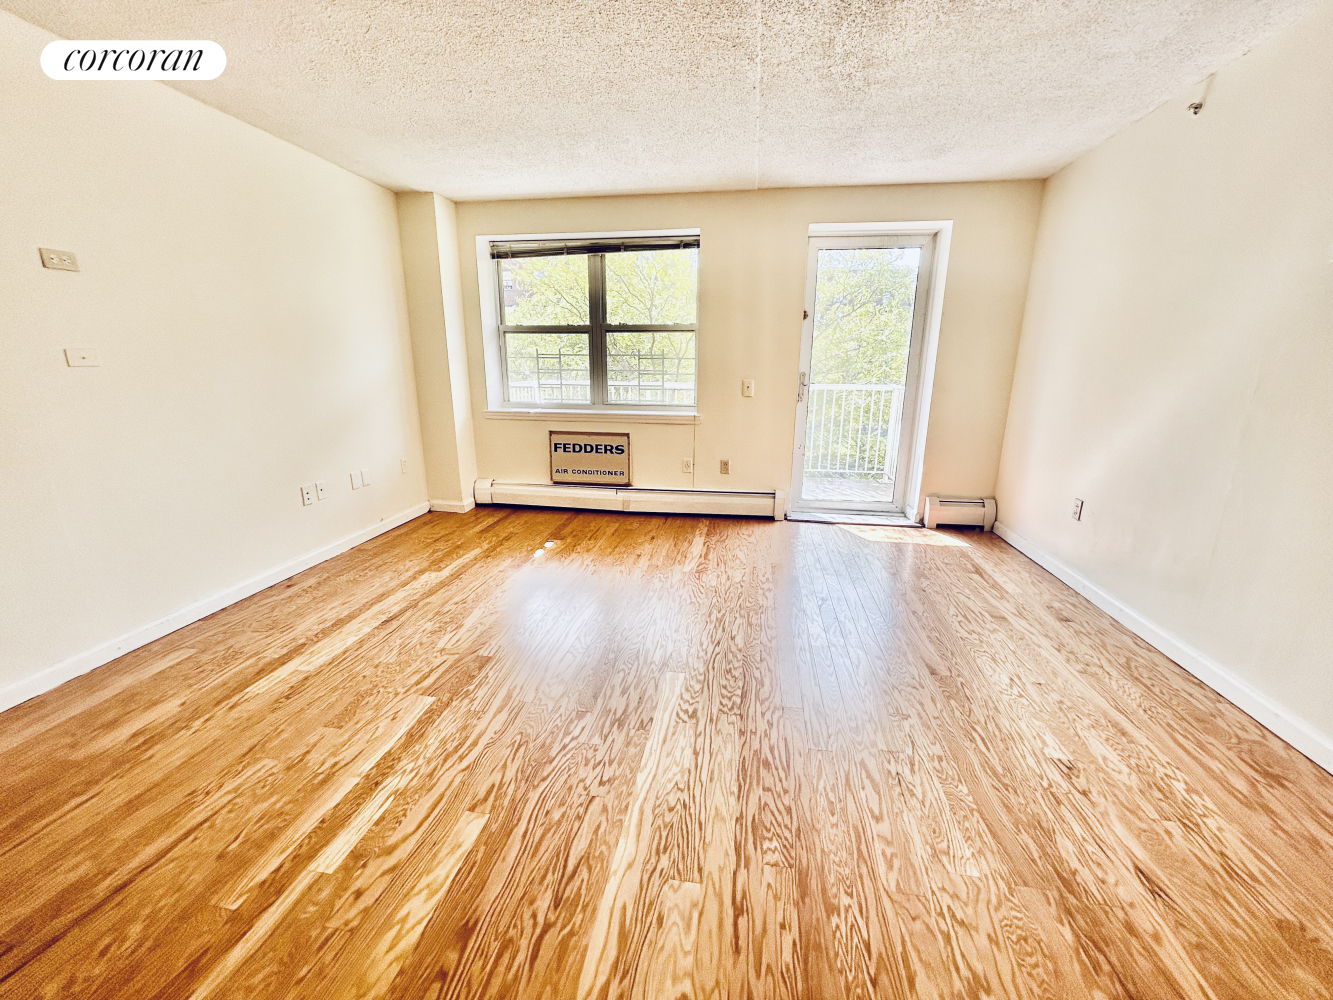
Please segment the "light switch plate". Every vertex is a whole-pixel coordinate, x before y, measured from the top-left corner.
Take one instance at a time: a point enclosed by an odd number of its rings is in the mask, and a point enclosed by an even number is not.
[[[359,489],[361,485],[360,477],[359,473],[354,471],[350,473],[351,486],[353,490]]]
[[[46,248],[38,248],[43,267],[50,269],[57,269],[78,272],[79,268],[76,256],[71,252]]]
[[[321,501],[327,498],[327,490],[325,481],[317,481],[315,484],[315,488],[316,498]]]
[[[361,485],[365,487],[370,485],[370,471],[364,468],[360,470],[360,475]]]
[[[101,365],[100,354],[96,349],[86,348],[65,348],[64,352],[67,364],[71,367],[93,367]]]
[[[315,501],[315,488],[311,485],[302,485],[300,488],[303,505],[312,505]]]
[[[1083,510],[1084,501],[1076,498],[1073,503],[1072,514],[1072,518],[1077,521],[1080,521]]]
[[[742,396],[747,397],[754,397],[754,380],[750,379],[742,380]]]

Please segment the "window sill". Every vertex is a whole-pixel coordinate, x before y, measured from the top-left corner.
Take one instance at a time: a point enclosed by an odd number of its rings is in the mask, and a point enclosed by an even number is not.
[[[701,418],[695,412],[628,409],[570,409],[548,408],[527,409],[517,408],[487,409],[484,414],[487,419],[532,420],[551,422],[600,422],[623,423],[691,424],[698,424]]]

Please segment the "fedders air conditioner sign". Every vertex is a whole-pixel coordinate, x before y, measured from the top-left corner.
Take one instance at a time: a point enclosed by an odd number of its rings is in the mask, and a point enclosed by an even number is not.
[[[631,484],[629,433],[589,432],[572,432],[551,430],[549,434],[551,481],[558,484],[570,484],[616,486],[627,486]]]

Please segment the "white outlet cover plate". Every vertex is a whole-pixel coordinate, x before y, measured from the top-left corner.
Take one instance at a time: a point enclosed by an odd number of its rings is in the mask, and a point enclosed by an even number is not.
[[[79,268],[76,255],[71,252],[46,248],[39,248],[42,264],[46,268],[78,272]]]
[[[64,353],[68,367],[92,367],[101,366],[100,352],[91,348],[65,348]]]

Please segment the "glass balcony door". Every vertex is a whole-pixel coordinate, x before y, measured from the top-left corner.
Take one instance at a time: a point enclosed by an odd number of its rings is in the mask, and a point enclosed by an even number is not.
[[[923,276],[929,274],[931,237],[833,237],[812,239],[796,445],[792,509],[901,514],[905,506],[904,472],[911,448],[916,375],[926,299]]]

